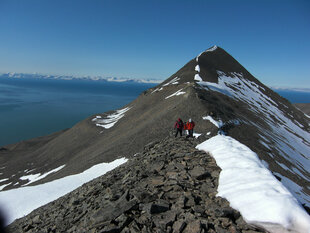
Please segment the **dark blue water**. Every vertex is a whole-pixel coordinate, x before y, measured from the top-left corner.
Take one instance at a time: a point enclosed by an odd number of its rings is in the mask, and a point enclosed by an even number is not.
[[[292,103],[310,103],[310,92],[295,91],[287,90],[273,90],[283,97],[287,99]]]
[[[155,84],[123,83],[96,81],[74,80],[57,80],[22,78],[24,79],[8,78],[0,77],[0,146],[32,138],[49,134],[70,127],[91,115],[121,108],[136,98],[140,93],[149,88],[155,86]],[[310,92],[303,92],[283,90],[274,90],[282,96],[286,98],[293,103],[310,103]]]
[[[128,82],[124,83],[96,81],[74,80],[19,79],[0,78],[0,146],[36,137],[46,135],[70,127],[93,114],[100,113],[120,108],[136,98],[140,94],[145,90],[155,85],[153,84],[144,84]]]

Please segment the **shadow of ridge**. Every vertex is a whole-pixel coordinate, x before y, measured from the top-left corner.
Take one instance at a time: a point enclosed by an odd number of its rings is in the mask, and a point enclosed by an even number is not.
[[[279,224],[267,222],[248,222],[248,224],[249,224],[257,228],[257,229],[269,232],[276,233],[297,233],[300,231],[298,231],[299,229],[298,228],[296,232],[296,229],[288,229]],[[297,226],[292,226],[295,227]],[[301,233],[304,231],[300,232]]]
[[[4,213],[0,208],[0,233],[3,233],[7,232],[5,229],[6,218]]]

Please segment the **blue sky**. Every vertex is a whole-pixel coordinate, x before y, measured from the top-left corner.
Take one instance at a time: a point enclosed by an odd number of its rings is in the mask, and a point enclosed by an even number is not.
[[[266,85],[277,86],[310,88],[310,1],[275,1],[256,0],[238,1],[180,1],[157,0],[151,1],[132,1],[66,0],[0,0],[0,72],[14,72],[71,75],[94,75],[156,79],[166,79],[202,51],[216,44],[226,50],[257,78]]]

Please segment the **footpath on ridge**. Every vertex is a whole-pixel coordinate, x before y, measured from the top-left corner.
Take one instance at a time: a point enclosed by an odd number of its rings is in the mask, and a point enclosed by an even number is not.
[[[222,233],[229,232],[233,233],[240,232],[244,233],[265,232],[245,223],[239,212],[231,208],[226,200],[216,196],[220,169],[213,158],[204,152],[194,149],[198,142],[194,139],[177,138],[171,137],[158,142],[154,142],[146,145],[143,152],[137,154],[126,163],[103,176],[93,180],[70,193],[34,211],[27,216],[15,221],[7,228],[8,232],[128,232],[205,232]]]

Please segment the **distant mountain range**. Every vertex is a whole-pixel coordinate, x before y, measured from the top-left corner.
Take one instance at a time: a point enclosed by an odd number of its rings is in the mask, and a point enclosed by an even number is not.
[[[7,73],[0,73],[0,79],[1,77],[8,78],[25,78],[44,79],[48,79],[69,80],[89,80],[96,81],[117,82],[126,82],[147,83],[151,83],[158,84],[162,82],[164,80],[148,79],[140,79],[121,77],[114,77],[92,76],[85,76],[63,75],[52,75],[33,73],[34,74],[28,73],[20,73],[11,72]],[[275,91],[280,91],[278,90],[285,91],[307,92],[310,92],[310,88],[303,88],[287,87],[275,86],[271,86],[270,88]]]
[[[163,80],[147,79],[137,79],[121,77],[113,77],[93,76],[83,76],[63,75],[51,75],[41,74],[33,73],[35,74],[21,73],[10,72],[8,73],[4,73],[0,74],[0,78],[25,78],[44,79],[48,79],[69,80],[91,80],[96,81],[117,82],[126,82],[147,83],[159,83]]]
[[[287,91],[302,92],[310,92],[310,88],[302,88],[286,87],[281,87],[273,86],[269,88],[273,89],[271,90],[278,91]]]
[[[310,233],[310,216],[306,211],[310,212],[310,117],[259,81],[228,53],[220,47],[215,46],[204,51],[159,85],[141,93],[139,97],[121,109],[93,115],[70,128],[53,134],[5,146],[0,148],[0,200],[12,213],[9,222],[31,212],[35,208],[46,202],[42,200],[45,194],[49,197],[78,181],[82,183],[104,173],[103,164],[130,161],[105,176],[104,180],[98,179],[81,187],[70,194],[35,211],[30,215],[12,223],[12,232],[35,232],[49,224],[47,231],[62,232],[158,232],[158,227],[162,228],[160,232],[252,232],[240,227],[236,214],[222,207],[210,208],[223,200],[215,197],[226,198],[231,207],[239,211],[246,222],[269,232],[291,232]],[[191,117],[196,124],[195,131],[197,139],[179,140],[174,138],[173,125],[178,118],[188,121]],[[39,205],[26,207],[31,201]],[[214,163],[209,159],[208,154],[215,159]],[[131,166],[131,161],[137,161]],[[215,174],[220,170],[220,175]],[[205,153],[201,154],[197,149]]]

